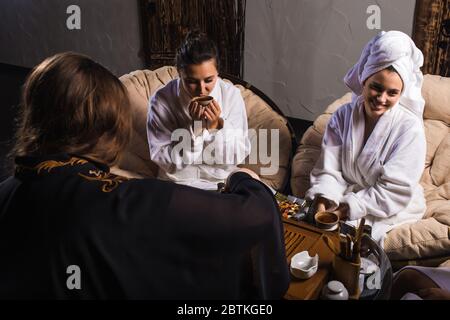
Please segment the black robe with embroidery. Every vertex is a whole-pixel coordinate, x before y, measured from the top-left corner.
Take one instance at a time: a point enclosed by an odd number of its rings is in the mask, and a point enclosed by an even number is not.
[[[284,248],[282,226],[275,201],[270,191],[262,184],[244,173],[235,174],[230,184],[230,192],[225,194],[204,191],[154,179],[130,180],[111,174],[107,167],[85,159],[64,155],[42,158],[17,158],[16,174],[0,184],[0,298],[58,298],[107,299],[111,298],[164,299],[281,299],[290,283]],[[80,273],[69,267],[78,266]],[[81,289],[76,287],[78,278]]]

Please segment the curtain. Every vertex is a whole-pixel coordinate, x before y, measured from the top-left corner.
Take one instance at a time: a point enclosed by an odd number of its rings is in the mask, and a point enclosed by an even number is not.
[[[418,47],[421,49],[424,55],[424,65],[422,69],[424,74],[432,74],[450,77],[450,0],[416,0],[413,34],[413,39]]]
[[[165,65],[173,65],[175,56],[176,50],[183,40],[186,34],[190,29],[197,28],[207,33],[209,37],[215,41],[219,50],[221,71],[241,78],[243,71],[243,56],[246,0],[140,0],[143,38],[143,53],[148,68],[153,69]]]

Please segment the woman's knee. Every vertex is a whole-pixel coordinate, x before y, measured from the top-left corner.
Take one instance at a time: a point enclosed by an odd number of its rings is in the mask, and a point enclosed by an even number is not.
[[[392,295],[391,295],[393,299],[400,299],[405,293],[410,292],[414,293],[419,290],[429,288],[434,288],[438,286],[427,276],[418,270],[407,268],[399,271],[395,278],[392,289]]]

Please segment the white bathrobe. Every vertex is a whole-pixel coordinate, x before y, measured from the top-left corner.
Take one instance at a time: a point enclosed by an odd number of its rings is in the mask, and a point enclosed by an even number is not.
[[[210,94],[218,103],[222,110],[221,116],[225,123],[221,130],[202,130],[194,127],[188,108],[190,102],[192,98],[184,89],[179,79],[173,80],[156,92],[150,101],[147,123],[147,132],[151,158],[159,167],[158,178],[203,189],[212,190],[217,189],[217,184],[224,181],[231,172],[237,168],[237,164],[242,163],[250,152],[250,143],[248,137],[248,127],[246,109],[239,89],[219,78]]]
[[[372,237],[381,244],[385,234],[397,225],[421,219],[426,209],[423,190],[419,182],[424,169],[426,146],[423,124],[410,112],[398,104],[384,114],[380,119],[363,148],[364,126],[364,117],[363,104],[357,101],[343,106],[333,114],[325,133],[322,145],[322,153],[311,175],[311,187],[307,193],[307,198],[311,199],[318,195],[334,201],[336,205],[342,202],[349,204],[349,221],[355,221],[365,216],[366,223],[372,226]]]
[[[401,32],[392,31],[379,33],[366,47],[358,63],[349,71],[344,80],[354,93],[352,102],[341,107],[333,115],[326,129],[322,144],[322,153],[311,174],[311,187],[305,196],[309,199],[313,199],[317,196],[322,196],[334,202],[337,207],[341,202],[349,204],[349,220],[354,223],[362,217],[366,217],[366,223],[372,226],[372,237],[383,246],[385,235],[396,226],[421,219],[426,209],[423,189],[419,183],[425,165],[426,143],[422,118],[424,102],[420,92],[423,79],[420,68],[423,62],[423,57],[410,38]],[[362,91],[364,81],[373,74],[385,68],[392,64],[401,76],[404,86],[401,98],[398,103],[382,115],[364,146],[364,109]]]

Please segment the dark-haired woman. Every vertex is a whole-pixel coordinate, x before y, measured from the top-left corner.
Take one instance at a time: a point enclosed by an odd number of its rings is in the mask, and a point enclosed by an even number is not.
[[[217,46],[204,34],[194,30],[188,34],[184,42],[177,51],[176,62],[179,78],[172,81],[155,93],[150,102],[147,125],[148,140],[151,158],[159,167],[159,178],[204,189],[217,189],[217,184],[225,179],[246,157],[250,151],[247,117],[244,102],[239,90],[230,83],[223,81],[218,75],[219,60]],[[193,98],[209,96],[214,98],[208,105],[203,106]]]
[[[425,211],[425,201],[422,187],[419,182],[424,169],[426,148],[423,120],[424,101],[421,94],[423,78],[420,68],[423,63],[423,56],[410,37],[399,31],[380,32],[365,47],[357,64],[349,70],[344,80],[353,93],[352,102],[342,106],[333,115],[326,129],[322,144],[322,153],[311,174],[311,187],[306,194],[308,198],[317,200],[317,211],[336,210],[340,217],[355,222],[364,217],[367,223],[372,226],[372,237],[383,245],[386,234],[396,226],[421,219]]]
[[[190,299],[282,298],[289,282],[280,217],[271,191],[262,183],[252,178],[252,172],[234,172],[227,180],[227,194],[209,192],[155,179],[129,180],[110,172],[129,140],[131,117],[129,103],[125,88],[119,80],[101,65],[84,56],[73,53],[64,53],[48,58],[35,68],[25,83],[16,145],[13,152],[15,159],[15,174],[0,184],[0,299],[32,298],[47,299]]]

